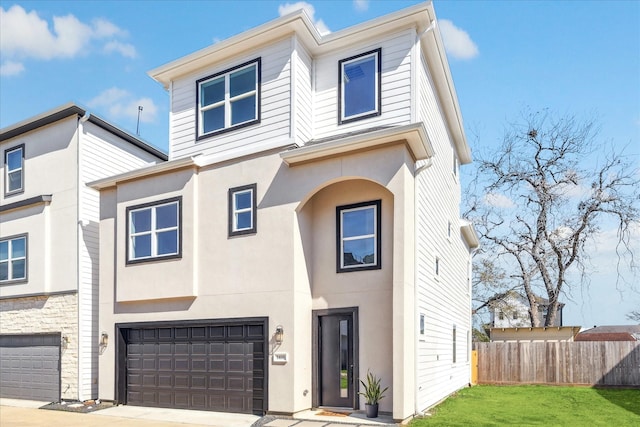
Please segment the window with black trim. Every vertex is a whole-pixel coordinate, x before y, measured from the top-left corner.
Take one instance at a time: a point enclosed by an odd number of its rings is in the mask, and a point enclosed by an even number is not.
[[[24,191],[24,144],[7,149],[4,154],[5,176],[5,195],[10,195],[20,193]]]
[[[339,61],[339,93],[338,108],[339,124],[381,115],[381,48],[374,50]]]
[[[452,354],[453,352],[452,358],[453,363],[457,363],[457,348],[456,344],[457,334],[457,329],[456,325],[453,325],[452,334]]]
[[[201,79],[196,81],[197,103],[197,114],[196,119],[197,139],[203,138],[233,129],[254,124],[260,122],[261,57],[251,61]]]
[[[27,234],[0,239],[0,284],[5,284],[13,282],[27,281]]]
[[[257,232],[256,216],[257,212],[256,196],[257,184],[251,184],[245,186],[237,187],[229,189],[228,194],[229,223],[228,228],[228,232],[229,236],[249,234],[253,234]]]
[[[181,196],[156,202],[129,207],[127,209],[127,263],[134,263],[181,257]]]
[[[381,200],[374,201],[336,207],[337,253],[337,273],[361,270],[381,269]]]

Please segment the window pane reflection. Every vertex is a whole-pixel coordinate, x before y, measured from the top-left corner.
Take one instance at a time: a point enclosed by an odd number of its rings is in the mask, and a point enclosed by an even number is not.
[[[340,397],[344,398],[348,397],[348,368],[349,370],[348,362],[348,320],[340,320],[339,324],[340,342],[340,376],[339,380],[340,388]]]

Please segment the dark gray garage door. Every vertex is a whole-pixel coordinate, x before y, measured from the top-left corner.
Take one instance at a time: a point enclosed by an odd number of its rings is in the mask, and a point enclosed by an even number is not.
[[[0,335],[0,397],[50,401],[59,401],[60,395],[60,334],[47,334],[45,335]]]
[[[266,321],[253,322],[191,325],[162,326],[127,328],[121,329],[126,345],[126,403],[132,405],[262,414],[266,409],[265,395],[266,389],[265,341]]]

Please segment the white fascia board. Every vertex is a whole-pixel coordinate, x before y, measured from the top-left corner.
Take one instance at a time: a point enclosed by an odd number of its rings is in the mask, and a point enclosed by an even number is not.
[[[472,162],[471,151],[466,139],[462,117],[457,95],[451,74],[441,34],[437,24],[433,29],[422,34],[421,42],[424,53],[439,96],[442,102],[445,118],[452,136],[460,164],[467,164]],[[433,22],[437,19],[432,6],[429,10],[430,14],[430,18]]]
[[[195,167],[198,165],[194,159],[190,157],[157,164],[145,167],[113,176],[94,181],[87,183],[88,186],[97,190],[101,190],[106,188],[115,186],[119,183],[126,181],[137,179],[181,169],[187,167]]]
[[[461,219],[461,226],[460,224],[461,233],[465,241],[470,248],[474,249],[479,247],[480,243],[478,235],[472,223],[466,220]]]
[[[339,155],[346,155],[354,152],[383,146],[390,143],[405,142],[415,160],[423,160],[434,156],[434,151],[423,124],[417,123],[409,125],[395,127],[362,134],[349,136],[321,143],[308,145],[283,152],[280,155],[284,162],[290,166],[302,163]]]
[[[162,84],[167,89],[172,80],[212,64],[220,62],[229,57],[237,55],[242,52],[284,37],[297,32],[307,45],[319,44],[321,37],[312,21],[303,10],[298,10],[219,42],[149,71],[148,75]]]
[[[420,32],[430,24],[429,16],[434,14],[431,2],[425,2],[351,27],[321,36],[312,21],[303,10],[299,10],[271,21],[156,68],[148,72],[149,76],[161,83],[167,89],[171,81],[215,63],[221,62],[230,57],[235,56],[243,52],[291,35],[295,33],[312,55],[317,55],[379,36],[383,33],[409,27],[414,27]]]

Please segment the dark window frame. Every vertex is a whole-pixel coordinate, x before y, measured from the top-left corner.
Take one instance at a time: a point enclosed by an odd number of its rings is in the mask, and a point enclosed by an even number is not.
[[[239,235],[257,234],[257,183],[247,185],[231,188],[228,191],[228,237],[241,236]],[[234,204],[234,194],[246,191],[251,190],[252,194],[251,203],[252,227],[238,230],[234,230],[234,220],[236,211]]]
[[[12,196],[24,193],[25,189],[25,144],[20,144],[15,146],[5,149],[3,158],[4,162],[4,179],[5,183],[4,188],[4,193],[5,197]],[[21,168],[20,172],[21,176],[21,187],[17,190],[9,191],[9,181],[8,158],[9,154],[17,150],[21,150]]]
[[[381,248],[381,199],[370,201],[338,206],[336,208],[336,273],[342,273],[369,270],[374,270],[381,269],[382,263]],[[376,263],[358,266],[343,267],[342,258],[342,215],[342,211],[349,210],[365,207],[375,207],[375,216],[376,220],[375,231],[375,251]]]
[[[196,106],[195,110],[196,118],[195,122],[196,128],[196,142],[217,135],[260,123],[261,121],[261,85],[262,87],[261,57],[259,57],[197,80],[195,81],[196,91]],[[256,118],[253,120],[234,125],[206,133],[201,133],[200,129],[201,117],[200,103],[201,95],[200,86],[204,83],[222,76],[226,76],[239,69],[255,64],[256,64],[257,81],[256,84]],[[226,106],[227,100],[224,101]]]
[[[127,265],[161,261],[173,259],[182,259],[182,232],[183,228],[182,223],[182,196],[178,196],[170,198],[126,207],[126,226],[125,230],[126,246],[125,250],[126,264]],[[177,203],[178,207],[178,219],[177,224],[178,232],[177,253],[173,254],[147,257],[143,258],[131,259],[130,254],[131,239],[130,230],[130,213],[133,211],[147,208],[151,208],[162,205],[170,204],[171,203]]]
[[[10,241],[25,238],[25,273],[24,278],[12,279],[5,280],[0,282],[0,286],[11,285],[16,284],[27,283],[29,276],[29,242],[28,233],[23,233],[14,235],[0,238],[0,241]],[[10,256],[10,250],[9,253],[9,258],[6,260],[9,262],[13,259]]]
[[[349,57],[338,61],[338,123],[339,125],[382,115],[381,102],[382,82],[382,48],[378,48],[373,50]],[[376,91],[377,98],[374,102],[376,106],[376,110],[368,113],[363,113],[354,117],[343,117],[343,65],[363,57],[371,55],[377,55],[377,61],[376,73],[377,77],[377,84],[373,84]]]

